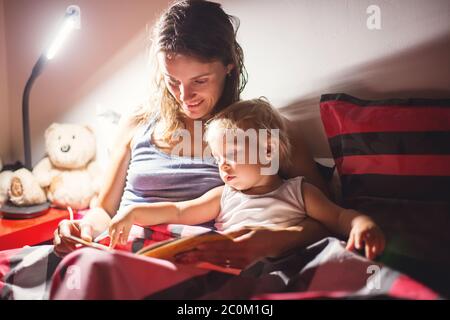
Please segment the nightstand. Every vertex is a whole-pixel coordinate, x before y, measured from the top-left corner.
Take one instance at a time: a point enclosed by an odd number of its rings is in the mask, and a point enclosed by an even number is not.
[[[22,247],[26,245],[32,246],[53,239],[53,234],[61,220],[65,219],[69,219],[69,212],[66,210],[50,208],[47,213],[37,217],[28,219],[9,219],[3,218],[2,212],[0,212],[0,250],[4,250]]]

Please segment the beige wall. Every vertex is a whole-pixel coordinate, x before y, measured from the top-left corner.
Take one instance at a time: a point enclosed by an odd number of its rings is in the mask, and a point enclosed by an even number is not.
[[[36,81],[32,89],[30,100],[30,111],[33,163],[35,164],[44,154],[44,131],[53,122],[74,122],[86,124],[96,127],[96,110],[100,108],[125,108],[142,98],[145,93],[146,83],[146,29],[167,5],[167,0],[154,1],[142,0],[125,1],[121,0],[5,0],[5,21],[7,40],[9,98],[11,117],[11,131],[12,159],[23,159],[21,115],[21,103],[23,88],[34,64],[41,53],[51,40],[60,23],[67,6],[75,3],[81,7],[82,29],[73,33],[56,57],[48,63],[42,74]]]
[[[3,161],[4,164],[12,161],[11,154],[11,145],[9,119],[8,87],[7,76],[6,53],[5,25],[4,4],[4,0],[0,0],[0,157]]]
[[[249,82],[243,97],[265,96],[293,119],[300,122],[299,127],[304,133],[312,150],[316,156],[329,154],[328,146],[320,119],[318,105],[322,93],[344,92],[364,98],[415,97],[450,97],[450,0],[444,0],[309,0],[245,0],[224,1],[228,11],[239,16],[241,23],[239,35],[246,57],[246,64],[249,74]],[[381,30],[369,30],[366,23],[368,16],[365,9],[372,4],[378,5],[381,11]]]
[[[329,154],[318,111],[319,94],[342,91],[365,98],[409,97],[450,97],[450,0],[397,0],[385,1],[351,0],[279,0],[224,0],[220,1],[228,13],[238,16],[241,22],[238,38],[244,49],[249,77],[249,82],[243,98],[265,95],[291,119],[299,122],[315,155],[322,156]],[[30,103],[32,126],[33,163],[44,155],[43,132],[52,121],[90,123],[101,132],[96,114],[98,110],[109,109],[122,110],[145,97],[147,80],[146,49],[146,27],[152,25],[154,19],[169,1],[128,0],[80,0],[76,2],[82,9],[82,29],[72,36],[68,43],[37,80],[33,89]],[[51,37],[66,7],[75,1],[57,0],[0,0],[3,5],[6,40],[7,74],[0,70],[0,77],[7,76],[8,98],[1,93],[5,86],[0,84],[0,101],[9,100],[11,159],[23,159],[20,112],[23,87],[34,63]],[[371,4],[377,4],[381,10],[381,30],[368,30],[366,8]],[[8,150],[8,144],[1,140],[0,151]],[[1,130],[5,131],[8,123],[0,119]],[[0,45],[0,65],[5,50]],[[1,106],[1,116],[9,111]]]

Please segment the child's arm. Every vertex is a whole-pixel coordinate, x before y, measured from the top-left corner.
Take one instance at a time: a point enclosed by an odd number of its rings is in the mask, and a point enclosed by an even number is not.
[[[177,202],[169,202],[149,203],[133,205],[129,206],[123,211],[116,214],[111,221],[109,229],[109,233],[111,238],[110,246],[114,247],[119,240],[122,244],[126,243],[132,225],[136,223],[142,225],[153,225],[167,223],[184,224],[191,225],[203,223],[215,219],[220,211],[220,202],[223,190],[223,186],[219,186],[209,191],[200,197],[192,200]]]
[[[308,183],[302,183],[303,197],[306,211],[309,216],[321,222],[329,229],[333,232],[348,237],[347,249],[351,250],[354,248],[359,249],[363,248],[362,243],[365,243],[366,258],[373,259],[384,250],[385,242],[384,237],[381,231],[372,219],[355,210],[342,208],[332,202],[316,187]]]

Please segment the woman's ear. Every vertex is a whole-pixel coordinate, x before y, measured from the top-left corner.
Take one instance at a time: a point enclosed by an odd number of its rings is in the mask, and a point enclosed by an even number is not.
[[[233,64],[228,64],[226,67],[226,71],[227,75],[230,75],[231,71],[235,68],[235,65]]]

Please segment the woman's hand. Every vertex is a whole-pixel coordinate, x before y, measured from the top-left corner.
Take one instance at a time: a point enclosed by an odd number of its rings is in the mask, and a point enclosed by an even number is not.
[[[209,262],[218,265],[235,268],[242,269],[248,266],[252,263],[268,255],[267,244],[266,242],[272,231],[265,229],[245,228],[238,231],[227,233],[230,239],[211,242],[202,244],[196,247],[197,250],[191,251],[181,254],[176,258],[176,262],[190,264],[200,262]]]
[[[57,229],[55,230],[53,244],[54,242],[54,250],[57,255],[61,257],[71,252],[76,249],[76,244],[69,239],[66,238],[71,235],[81,238],[86,241],[91,242],[93,235],[93,227],[88,223],[84,220],[72,220],[65,219],[60,222]]]
[[[109,226],[109,234],[111,239],[110,242],[110,248],[114,248],[119,241],[123,245],[127,244],[128,237],[132,226],[135,220],[134,213],[134,209],[131,205],[130,207],[121,212],[118,212],[112,219]]]
[[[66,219],[61,221],[54,233],[54,247],[55,253],[59,256],[63,256],[71,252],[76,249],[76,244],[69,239],[66,238],[71,235],[81,238],[86,241],[91,242],[94,236],[98,235],[107,229],[111,220],[110,216],[103,208],[97,207],[89,210],[83,218],[84,219],[71,221]]]
[[[176,262],[183,263],[187,263],[208,262],[222,266],[242,269],[265,257],[276,257],[287,251],[296,247],[304,247],[317,241],[327,236],[328,232],[323,226],[316,221],[308,218],[303,221],[300,226],[288,228],[244,228],[240,230],[228,233],[230,240],[215,241],[197,246],[196,250],[184,253],[177,256]]]
[[[372,260],[382,253],[385,247],[385,239],[383,233],[373,220],[366,216],[360,216],[355,218],[352,224],[353,226],[350,233],[346,248],[348,250],[352,250],[356,248],[358,250],[363,249],[363,242],[364,244],[365,254],[367,258]]]

